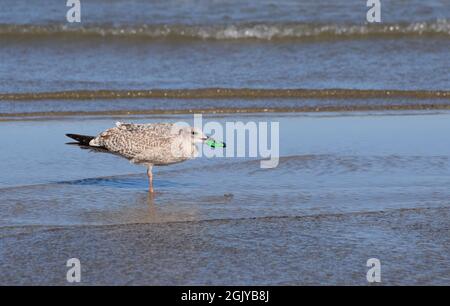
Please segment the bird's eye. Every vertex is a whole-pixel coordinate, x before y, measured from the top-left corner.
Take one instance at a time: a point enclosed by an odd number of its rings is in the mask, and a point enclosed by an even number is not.
[[[194,131],[192,131],[192,135],[196,135],[197,133]]]

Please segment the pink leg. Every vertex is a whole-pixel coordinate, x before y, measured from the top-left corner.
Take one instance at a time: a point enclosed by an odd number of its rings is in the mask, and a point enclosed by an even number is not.
[[[153,178],[152,169],[152,165],[149,165],[147,171],[147,173],[149,181],[149,191],[150,193],[154,193],[153,184]]]

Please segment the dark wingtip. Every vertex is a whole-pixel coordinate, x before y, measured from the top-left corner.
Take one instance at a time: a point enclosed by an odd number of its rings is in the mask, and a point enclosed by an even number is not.
[[[65,136],[72,139],[77,140],[76,137],[77,139],[77,135],[76,134],[72,134],[68,133],[70,134],[65,134]]]
[[[77,141],[80,144],[85,145],[89,145],[89,142],[95,137],[91,136],[84,135],[72,134],[64,134],[68,137],[72,139]]]

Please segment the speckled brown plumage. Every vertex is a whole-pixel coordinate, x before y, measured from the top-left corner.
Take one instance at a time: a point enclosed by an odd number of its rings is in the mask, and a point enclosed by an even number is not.
[[[96,149],[118,155],[128,159],[132,162],[138,164],[143,164],[147,166],[147,173],[149,180],[149,191],[153,194],[153,180],[152,167],[177,163],[193,158],[197,155],[197,148],[195,143],[201,143],[208,139],[201,130],[190,127],[183,127],[175,124],[167,123],[139,124],[123,123],[118,122],[115,127],[106,130],[95,137],[75,134],[65,134],[76,141],[81,146]]]
[[[168,123],[144,124],[117,123],[115,127],[108,129],[100,134],[88,144],[92,146],[103,147],[112,152],[129,159],[134,163],[142,163],[152,165],[165,165],[184,161],[195,156],[196,152],[196,148],[192,139],[190,132],[192,128],[184,128]]]

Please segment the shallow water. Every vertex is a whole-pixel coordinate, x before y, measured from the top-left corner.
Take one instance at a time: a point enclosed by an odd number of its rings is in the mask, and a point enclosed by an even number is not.
[[[9,149],[1,152],[0,167],[3,171],[0,177],[2,210],[1,226],[23,224],[37,225],[108,224],[147,222],[164,222],[168,220],[194,220],[288,215],[306,215],[347,211],[383,210],[389,208],[433,206],[445,204],[449,196],[446,186],[449,182],[450,164],[446,132],[450,128],[449,113],[443,112],[426,115],[414,113],[407,114],[357,114],[342,116],[335,114],[311,115],[245,116],[238,117],[224,116],[217,118],[208,115],[207,120],[266,121],[280,122],[280,160],[277,168],[264,170],[260,168],[260,160],[253,158],[200,158],[177,165],[156,168],[155,188],[159,193],[153,201],[161,215],[155,216],[148,208],[146,170],[116,156],[84,150],[64,143],[71,141],[63,135],[69,132],[95,135],[114,123],[108,118],[78,121],[74,119],[58,121],[1,122],[3,146]],[[134,122],[151,122],[159,119],[133,118]],[[179,116],[171,119],[190,121],[189,117]]]

